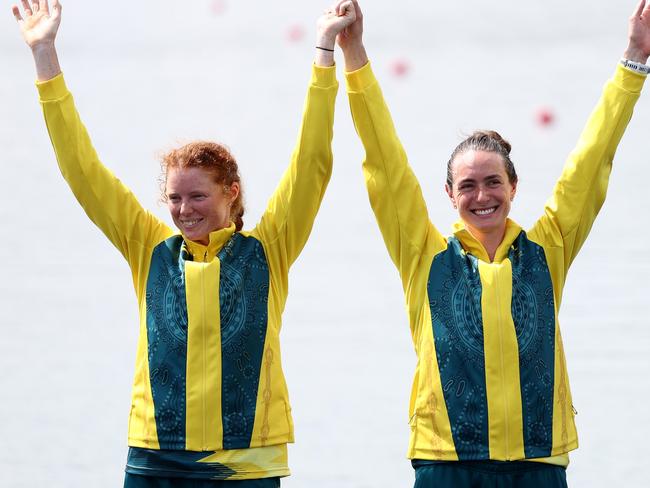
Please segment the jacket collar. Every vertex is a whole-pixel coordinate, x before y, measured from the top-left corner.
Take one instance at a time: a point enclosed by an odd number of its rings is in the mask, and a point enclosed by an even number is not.
[[[194,261],[201,262],[205,262],[213,260],[216,255],[235,232],[235,225],[232,221],[230,225],[231,226],[214,231],[209,234],[209,242],[207,246],[197,242],[189,240],[187,237],[183,236],[185,242],[188,250],[192,256]]]
[[[487,252],[479,240],[474,237],[467,228],[465,224],[461,219],[453,224],[453,234],[460,242],[465,251],[486,262],[490,262]],[[515,222],[508,218],[506,221],[506,228],[503,240],[497,249],[493,262],[499,263],[508,257],[509,250],[513,242],[521,232],[522,228]]]

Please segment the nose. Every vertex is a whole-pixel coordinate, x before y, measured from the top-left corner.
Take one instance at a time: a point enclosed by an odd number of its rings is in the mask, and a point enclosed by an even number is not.
[[[487,189],[483,187],[479,187],[477,192],[476,199],[479,202],[484,202],[489,200],[489,197]]]
[[[180,204],[180,210],[179,210],[181,215],[187,215],[191,214],[192,210],[190,204],[186,201],[182,201]]]

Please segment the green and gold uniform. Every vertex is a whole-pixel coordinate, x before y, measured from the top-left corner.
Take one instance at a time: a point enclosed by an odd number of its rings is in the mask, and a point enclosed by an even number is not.
[[[331,140],[337,83],[334,68],[313,67],[300,132],[291,162],[258,224],[250,231],[235,232],[235,225],[210,233],[208,246],[189,241],[143,208],[131,192],[100,162],[61,75],[37,85],[48,129],[62,174],[87,214],[127,260],[131,270],[140,316],[139,337],[128,433],[130,452],[126,471],[140,474],[237,480],[289,475],[286,445],[294,440],[291,410],[281,362],[279,332],[288,290],[288,272],[307,240],[331,174],[332,166]]]
[[[632,114],[645,78],[619,66],[604,91],[561,175],[541,217],[528,232],[510,219],[493,261],[461,221],[455,224],[452,237],[444,237],[431,222],[421,190],[399,140],[379,86],[369,64],[347,75],[348,94],[355,126],[366,151],[363,169],[370,201],[389,253],[401,276],[412,336],[418,359],[412,389],[409,414],[411,431],[408,458],[441,461],[509,461],[533,459],[566,467],[569,452],[578,446],[570,388],[558,320],[562,292],[569,267],[579,251],[604,200],[615,150]]]

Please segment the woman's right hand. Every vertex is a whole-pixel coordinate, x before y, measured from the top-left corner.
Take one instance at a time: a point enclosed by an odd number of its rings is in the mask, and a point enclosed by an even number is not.
[[[22,0],[22,4],[24,13],[21,15],[20,8],[16,5],[12,5],[12,12],[21,30],[24,39],[32,51],[45,46],[53,46],[60,23],[61,19],[61,5],[58,0],[52,0],[52,4],[50,8],[48,0],[32,0],[30,5],[30,0]]]
[[[363,42],[363,15],[361,9],[357,0],[351,0],[356,15],[354,21],[340,31],[337,37],[337,41],[343,52],[345,63],[345,68],[347,72],[356,71],[368,63],[368,59]],[[339,2],[338,7],[344,2]]]

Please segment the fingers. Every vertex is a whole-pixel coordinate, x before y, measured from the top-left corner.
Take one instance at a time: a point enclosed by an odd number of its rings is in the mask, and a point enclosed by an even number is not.
[[[636,10],[635,15],[636,17],[640,17],[642,16],[645,5],[645,0],[641,0],[638,5]]]
[[[16,21],[21,22],[24,20],[17,5],[12,5],[12,12],[16,20]]]
[[[52,0],[51,5],[52,13],[53,17],[57,17],[61,14],[62,6],[59,0]],[[47,0],[46,0],[46,4],[47,2]]]
[[[25,12],[25,16],[29,17],[30,16],[33,14],[32,10],[28,0],[21,0],[21,3]]]
[[[39,6],[39,10],[49,14],[49,8],[47,0],[39,0],[38,2]]]
[[[362,19],[362,13],[359,4],[357,0],[352,0],[353,5],[355,10],[355,14],[357,19]]]
[[[338,16],[343,16],[347,14],[353,14],[354,12],[354,6],[352,2],[353,1],[347,0],[340,4],[338,11]]]

